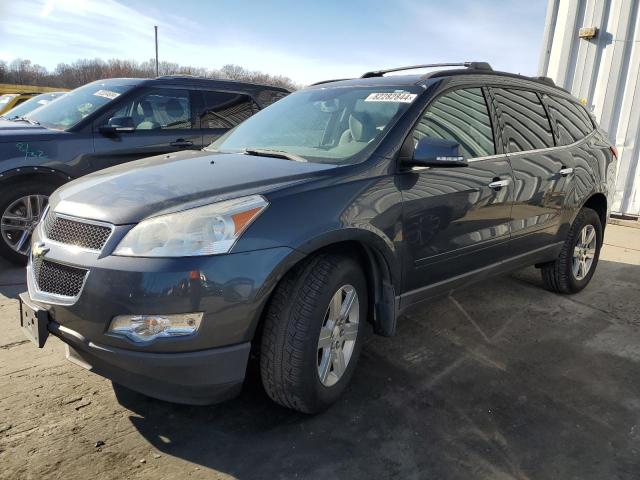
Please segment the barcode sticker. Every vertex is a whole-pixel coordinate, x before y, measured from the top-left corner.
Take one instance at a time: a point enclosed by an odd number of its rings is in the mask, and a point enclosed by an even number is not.
[[[408,103],[412,103],[418,95],[404,92],[389,92],[387,93],[371,93],[365,100],[365,102],[387,102]]]

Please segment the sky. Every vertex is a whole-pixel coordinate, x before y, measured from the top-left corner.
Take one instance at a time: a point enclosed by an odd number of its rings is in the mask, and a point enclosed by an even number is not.
[[[80,58],[117,58],[144,61],[154,57],[154,24],[159,26],[159,59],[186,65],[215,69],[230,63],[276,75],[284,75],[303,85],[326,79],[360,76],[365,71],[398,66],[450,61],[488,61],[494,68],[529,75],[536,75],[546,12],[547,0],[195,0],[0,0],[0,60],[10,61],[16,58],[27,58],[51,70],[60,62],[69,63]]]

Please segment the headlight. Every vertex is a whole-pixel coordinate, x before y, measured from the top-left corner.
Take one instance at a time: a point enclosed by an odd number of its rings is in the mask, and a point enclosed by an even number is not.
[[[250,223],[265,209],[268,203],[262,196],[255,195],[230,200],[144,220],[127,233],[116,249],[113,255],[124,256],[157,257],[184,257],[227,253]]]
[[[193,335],[198,329],[203,316],[203,312],[197,313],[170,315],[125,315],[113,317],[107,333],[113,335],[126,337],[135,342],[148,342],[163,337],[172,337]]]

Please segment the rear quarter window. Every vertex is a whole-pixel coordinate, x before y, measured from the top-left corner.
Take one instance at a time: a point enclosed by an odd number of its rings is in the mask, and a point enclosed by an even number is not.
[[[538,95],[532,91],[513,89],[492,88],[493,94],[498,104],[502,120],[504,137],[509,153],[549,148],[554,146],[554,141],[550,121]]]
[[[556,126],[559,138],[560,145],[568,145],[581,140],[594,130],[594,126],[589,115],[581,105],[564,98],[546,95],[544,97]]]
[[[253,102],[252,98],[248,95],[222,91],[204,91],[204,108],[200,115],[201,128],[209,129],[228,128],[234,127],[253,115],[259,110],[258,106]]]

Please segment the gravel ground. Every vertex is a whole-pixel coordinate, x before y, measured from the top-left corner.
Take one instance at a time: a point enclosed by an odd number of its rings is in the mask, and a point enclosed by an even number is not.
[[[589,288],[574,297],[558,296],[541,289],[537,271],[531,268],[509,276],[496,278],[410,312],[400,322],[398,335],[390,340],[369,335],[353,383],[339,403],[325,413],[310,418],[273,405],[262,391],[254,365],[240,397],[217,407],[187,407],[155,401],[112,384],[65,361],[63,344],[51,336],[42,351],[27,342],[18,327],[16,294],[26,289],[22,271],[0,263],[0,479],[70,479],[279,478],[596,479],[638,479],[640,473],[640,229],[610,224],[598,272]]]

